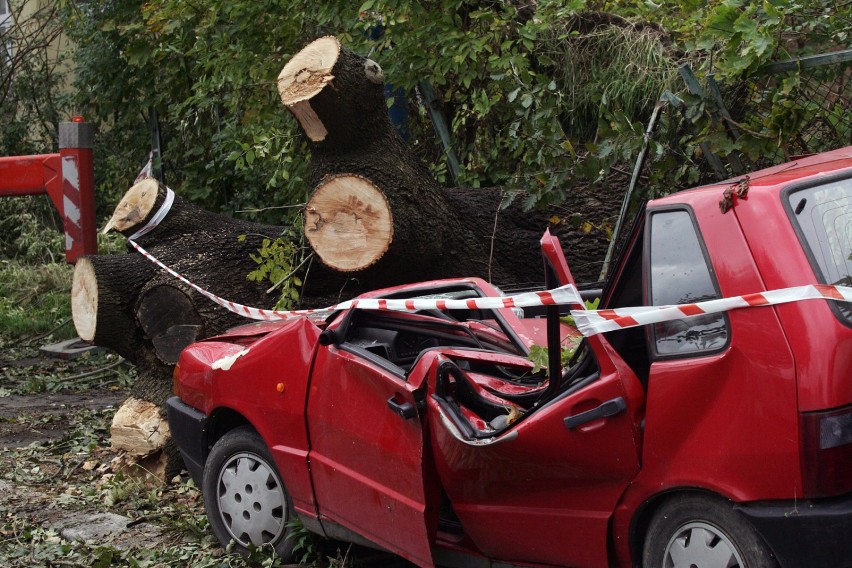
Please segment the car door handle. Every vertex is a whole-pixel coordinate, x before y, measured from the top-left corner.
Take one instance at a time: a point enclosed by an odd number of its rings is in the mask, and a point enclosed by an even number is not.
[[[572,429],[589,422],[601,418],[611,417],[625,411],[627,407],[626,400],[622,397],[618,397],[602,403],[598,407],[563,419],[565,425],[568,429]]]
[[[417,416],[417,411],[416,407],[413,403],[409,402],[398,403],[393,396],[387,400],[387,403],[389,408],[404,419],[410,419]]]

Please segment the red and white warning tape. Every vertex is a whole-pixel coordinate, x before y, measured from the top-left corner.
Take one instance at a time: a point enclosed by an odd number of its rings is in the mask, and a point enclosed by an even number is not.
[[[224,299],[204,289],[190,281],[161,262],[134,241],[130,241],[131,245],[146,258],[217,304],[234,313],[251,319],[272,321],[316,314],[325,314],[335,311],[353,308],[377,310],[412,311],[434,309],[444,310],[465,309],[500,309],[504,308],[575,304],[583,302],[576,287],[569,285],[547,291],[532,292],[511,296],[464,299],[382,299],[376,298],[351,300],[323,308],[286,311],[264,309],[247,306]]]
[[[843,286],[825,285],[806,285],[746,295],[712,300],[696,303],[671,306],[652,306],[634,307],[611,310],[572,310],[571,313],[580,332],[585,336],[632,327],[675,320],[698,315],[718,313],[740,308],[774,305],[809,299],[825,299],[852,302],[852,288]]]
[[[154,216],[141,228],[129,238],[129,242],[139,253],[174,277],[185,283],[215,303],[236,314],[256,320],[278,320],[355,308],[361,309],[407,311],[436,309],[441,310],[466,309],[495,309],[558,305],[583,305],[583,301],[577,289],[571,284],[547,291],[531,292],[512,296],[457,299],[416,298],[412,299],[356,299],[319,309],[285,311],[256,308],[226,300],[198,286],[164,264],[136,243],[135,239],[153,230],[166,216],[174,200],[174,193],[168,188],[166,198]],[[808,285],[746,295],[673,306],[649,306],[622,308],[614,310],[571,310],[572,315],[579,331],[585,336],[632,327],[680,319],[693,316],[717,313],[740,308],[765,306],[812,299],[824,299],[852,302],[852,287],[825,285]]]

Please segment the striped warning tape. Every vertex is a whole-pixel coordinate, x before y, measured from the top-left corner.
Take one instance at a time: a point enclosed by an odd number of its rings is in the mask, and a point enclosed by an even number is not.
[[[824,299],[852,302],[852,287],[828,285],[806,285],[802,286],[694,303],[670,306],[648,306],[624,308],[612,310],[572,310],[571,313],[580,332],[585,336],[632,327],[675,320],[698,315],[718,313],[734,309],[782,304],[801,300]]]
[[[278,320],[355,308],[361,309],[407,311],[436,309],[441,310],[468,309],[495,309],[558,305],[583,305],[583,301],[576,287],[569,285],[550,290],[525,293],[511,296],[458,299],[415,298],[411,299],[354,299],[324,308],[286,311],[255,308],[224,299],[200,287],[167,266],[136,243],[135,239],[153,230],[166,216],[174,200],[173,191],[167,188],[167,195],[162,205],[146,224],[129,238],[129,242],[139,253],[174,277],[188,285],[215,303],[236,314],[256,320]],[[579,331],[585,336],[632,327],[680,319],[700,315],[718,313],[734,309],[772,305],[811,299],[824,299],[852,302],[852,288],[832,285],[808,285],[746,295],[673,306],[648,306],[623,308],[612,310],[570,310]]]
[[[316,314],[326,314],[335,311],[353,308],[377,310],[410,311],[434,309],[443,310],[468,309],[489,309],[518,308],[538,306],[582,304],[582,299],[575,286],[569,285],[547,291],[538,291],[509,296],[462,299],[428,299],[424,298],[404,299],[385,299],[375,298],[350,300],[323,308],[285,311],[257,308],[224,299],[200,287],[167,266],[134,241],[129,242],[142,255],[174,277],[188,285],[212,301],[234,313],[254,320],[279,320]]]
[[[171,189],[167,188],[166,197],[158,210],[145,225],[129,237],[129,242],[139,253],[174,277],[188,285],[215,303],[236,314],[256,320],[277,320],[316,314],[322,314],[349,308],[405,311],[435,309],[443,310],[464,309],[497,309],[555,305],[582,304],[580,294],[574,286],[570,285],[547,291],[531,292],[512,296],[463,299],[426,299],[422,298],[406,299],[355,299],[324,308],[286,311],[257,308],[224,299],[198,286],[157,259],[134,240],[152,230],[167,216],[174,200],[174,195]]]

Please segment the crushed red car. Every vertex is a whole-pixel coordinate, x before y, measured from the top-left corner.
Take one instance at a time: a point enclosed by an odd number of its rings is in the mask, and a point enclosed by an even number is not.
[[[175,397],[168,402],[169,423],[191,474],[202,489],[211,526],[223,545],[234,540],[238,549],[270,543],[285,557],[292,553],[289,521],[296,518],[315,533],[389,550],[421,566],[852,566],[852,310],[847,302],[818,300],[730,310],[583,337],[564,369],[551,356],[549,377],[527,359],[532,344],[558,346],[560,328],[552,307],[548,318],[520,317],[512,308],[403,312],[351,309],[328,315],[249,325],[187,347],[175,370]],[[684,304],[813,284],[851,285],[852,266],[852,146],[752,173],[749,177],[682,192],[649,202],[637,219],[602,294],[602,309]],[[415,284],[374,292],[364,297],[465,299],[501,295],[482,279],[460,279]],[[553,240],[542,240],[550,284],[570,283],[570,271]]]

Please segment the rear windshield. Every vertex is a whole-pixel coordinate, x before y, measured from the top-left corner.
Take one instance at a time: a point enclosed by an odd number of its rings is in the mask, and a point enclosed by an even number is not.
[[[792,216],[807,251],[817,277],[821,283],[848,286],[852,286],[852,177],[790,192],[788,196],[788,201]],[[852,323],[852,305],[845,302],[832,302],[837,314],[848,323]]]

